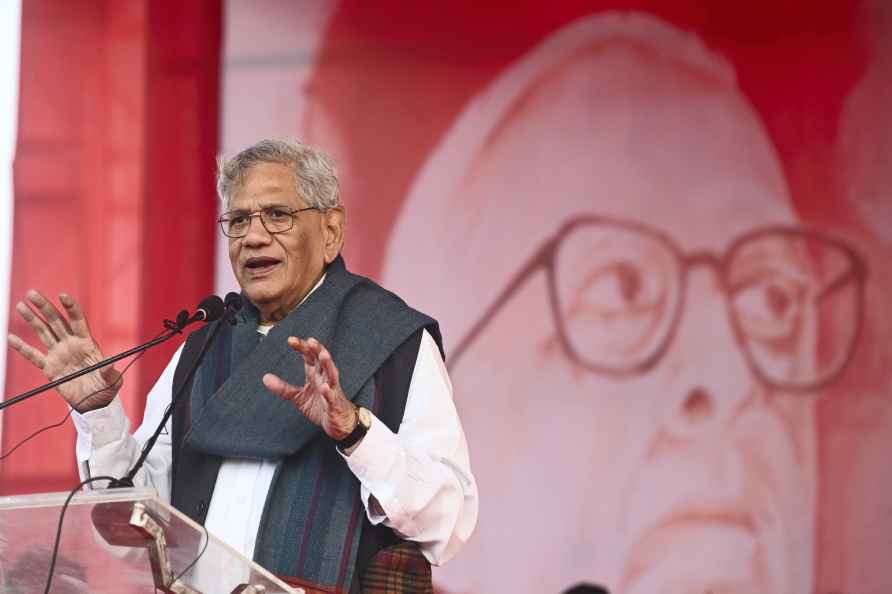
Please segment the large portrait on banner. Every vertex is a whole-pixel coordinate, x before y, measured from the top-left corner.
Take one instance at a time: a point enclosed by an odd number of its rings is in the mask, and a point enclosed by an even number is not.
[[[514,15],[480,6],[378,8],[347,1],[320,18],[318,36],[301,85],[300,125],[292,132],[333,153],[340,167],[351,235],[345,259],[441,322],[448,364],[480,491],[480,516],[475,535],[457,557],[434,573],[436,588],[448,593],[561,592],[577,584],[599,584],[614,594],[883,594],[892,590],[888,556],[892,546],[892,479],[885,469],[892,438],[890,375],[892,324],[886,303],[892,279],[892,115],[892,14],[881,1],[788,7],[674,6],[520,7]]]

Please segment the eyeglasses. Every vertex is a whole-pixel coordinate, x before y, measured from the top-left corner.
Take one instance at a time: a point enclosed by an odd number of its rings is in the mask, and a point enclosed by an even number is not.
[[[851,360],[861,329],[867,266],[855,250],[841,240],[811,229],[779,226],[765,227],[737,237],[722,255],[703,250],[685,253],[667,234],[642,224],[588,215],[567,221],[514,276],[457,347],[450,362],[453,369],[464,352],[511,296],[541,267],[546,271],[549,302],[561,349],[572,362],[592,372],[616,376],[627,376],[646,372],[658,362],[671,344],[684,310],[690,269],[702,265],[713,269],[725,301],[734,337],[753,373],[767,385],[792,392],[817,390],[837,379]]]
[[[247,235],[254,217],[259,217],[262,225],[267,232],[271,234],[286,232],[292,228],[297,214],[309,210],[319,210],[315,207],[310,207],[299,209],[292,209],[286,206],[269,206],[257,211],[232,210],[225,213],[217,220],[224,234],[231,238],[240,238]]]

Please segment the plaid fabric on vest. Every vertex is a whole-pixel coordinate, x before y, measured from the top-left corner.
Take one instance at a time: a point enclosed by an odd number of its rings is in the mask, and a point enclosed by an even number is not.
[[[350,591],[362,594],[433,594],[431,568],[430,564],[420,551],[416,543],[402,542],[381,550],[376,554],[360,580],[361,585],[357,588],[355,583]],[[350,594],[346,590],[328,589],[292,576],[277,576],[290,585],[304,588],[308,594]]]
[[[361,578],[361,594],[433,594],[432,577],[430,564],[420,551],[416,543],[404,542],[383,549],[377,553]]]

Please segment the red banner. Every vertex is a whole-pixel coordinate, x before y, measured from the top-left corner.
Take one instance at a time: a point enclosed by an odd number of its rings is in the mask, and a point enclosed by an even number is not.
[[[889,283],[890,214],[889,133],[889,12],[881,3],[863,4],[604,3],[600,6],[441,7],[346,3],[330,18],[308,74],[303,134],[340,159],[349,226],[347,260],[441,321],[449,364],[482,498],[478,531],[459,557],[434,574],[442,590],[453,592],[558,592],[580,582],[603,584],[616,594],[892,592],[889,490],[884,461],[892,436],[889,384],[890,323],[883,306]]]

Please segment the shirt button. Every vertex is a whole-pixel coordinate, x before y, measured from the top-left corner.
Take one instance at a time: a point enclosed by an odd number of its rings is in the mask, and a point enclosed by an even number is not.
[[[206,509],[207,505],[205,500],[200,500],[196,506],[197,512],[200,515],[204,514],[204,513]]]

